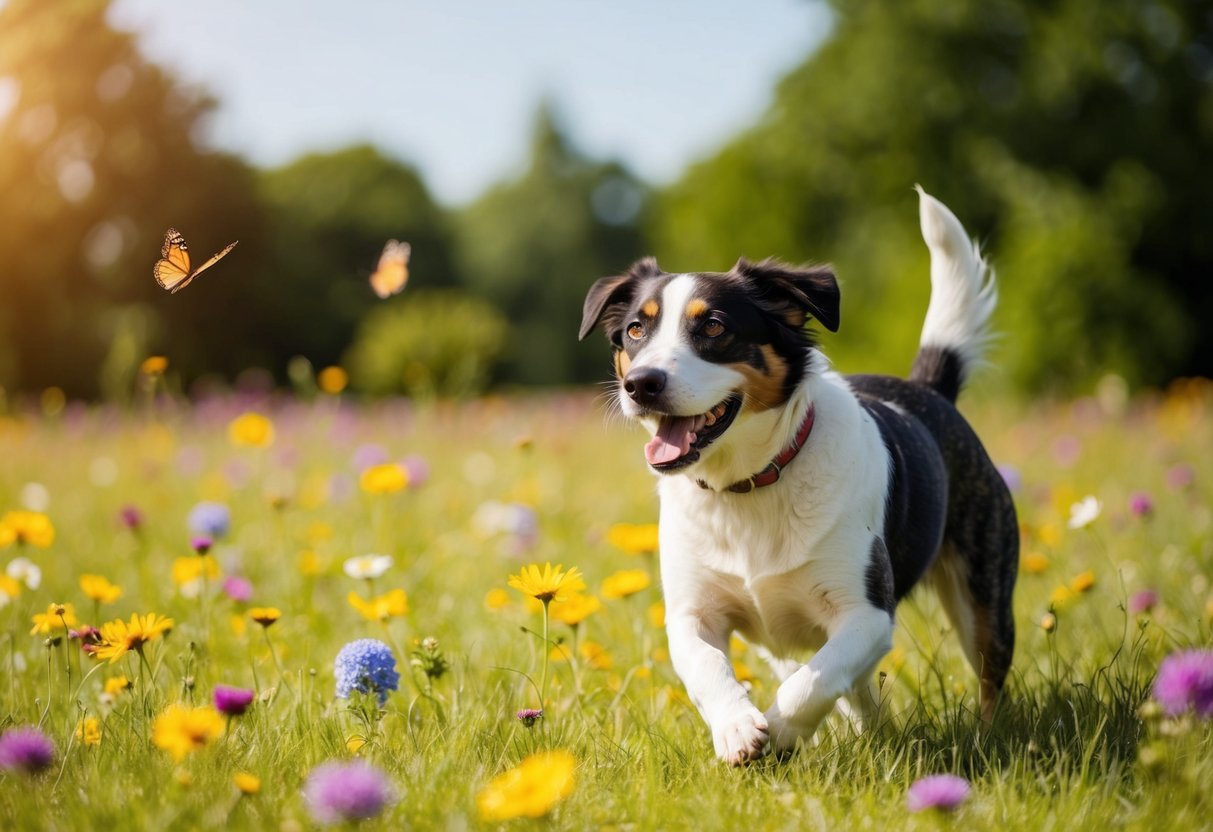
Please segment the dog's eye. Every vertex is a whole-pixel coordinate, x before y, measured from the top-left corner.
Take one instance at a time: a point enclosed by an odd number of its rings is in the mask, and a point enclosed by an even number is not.
[[[725,329],[724,325],[718,320],[714,318],[708,320],[703,326],[700,331],[705,337],[714,338],[724,333]]]
[[[638,340],[644,337],[646,332],[645,328],[640,322],[634,322],[627,327],[627,335],[634,340]]]

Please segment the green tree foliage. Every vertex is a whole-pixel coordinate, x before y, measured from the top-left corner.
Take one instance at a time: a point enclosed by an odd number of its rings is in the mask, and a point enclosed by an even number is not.
[[[56,383],[75,393],[95,393],[101,364],[111,354],[107,375],[121,379],[123,356],[142,353],[152,341],[185,360],[201,364],[219,319],[200,316],[197,308],[187,313],[154,283],[151,273],[167,225],[178,225],[195,249],[229,242],[225,235],[255,231],[258,222],[247,169],[238,159],[199,150],[192,138],[213,101],[185,89],[140,57],[131,35],[113,30],[106,18],[108,1],[88,0],[51,4],[33,0],[11,0],[0,7],[0,98],[10,106],[0,110],[0,276],[0,386],[27,388]],[[205,313],[204,288],[191,297]]]
[[[997,326],[1006,334],[998,358],[1016,383],[1031,390],[1080,384],[1113,369],[1138,382],[1162,382],[1176,373],[1213,372],[1213,287],[1207,279],[1213,259],[1205,208],[1213,177],[1213,20],[1207,3],[1128,0],[1065,0],[1041,5],[997,0],[869,0],[837,4],[831,39],[780,83],[773,106],[757,124],[660,196],[653,231],[658,256],[672,269],[726,269],[738,255],[832,260],[843,282],[843,330],[830,349],[845,370],[904,371],[913,352],[927,297],[926,252],[917,234],[913,182],[944,199],[984,243],[998,268],[1003,301]]]
[[[595,278],[622,270],[644,251],[641,229],[647,195],[641,184],[619,164],[589,161],[577,153],[559,127],[550,107],[543,107],[534,127],[530,167],[521,178],[495,187],[461,213],[458,223],[458,250],[467,287],[489,299],[505,314],[513,329],[503,360],[503,377],[509,381],[534,384],[602,379],[609,365],[600,344],[577,344],[576,333],[586,289]]]

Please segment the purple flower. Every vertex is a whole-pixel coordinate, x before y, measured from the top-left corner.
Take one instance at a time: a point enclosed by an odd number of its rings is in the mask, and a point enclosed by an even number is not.
[[[1154,684],[1153,695],[1165,712],[1174,717],[1192,708],[1201,718],[1213,715],[1213,651],[1201,650],[1187,650],[1173,653],[1163,660]]]
[[[390,458],[389,452],[381,445],[374,443],[364,443],[356,448],[352,456],[352,463],[355,470],[361,472],[373,466],[387,462]]]
[[[420,487],[426,483],[430,476],[430,467],[427,461],[420,455],[413,454],[405,457],[401,462],[408,475],[408,485],[411,490]]]
[[[212,538],[208,536],[201,535],[191,538],[191,548],[199,555],[206,555],[212,547],[214,542]]]
[[[1181,463],[1174,466],[1167,471],[1166,480],[1168,486],[1174,490],[1179,490],[1188,488],[1194,480],[1194,473],[1193,468],[1189,465]]]
[[[54,760],[55,750],[53,742],[37,728],[30,726],[23,726],[6,731],[0,738],[0,770],[21,770],[31,774],[51,766]]]
[[[520,710],[516,713],[516,717],[528,728],[534,725],[535,722],[543,717],[543,709],[526,708]]]
[[[222,582],[222,590],[231,600],[242,603],[248,602],[252,598],[253,590],[251,582],[246,578],[239,576],[229,576]]]
[[[1151,589],[1143,589],[1133,594],[1128,601],[1128,612],[1132,615],[1138,615],[1149,612],[1157,605],[1159,598],[1157,592]]]
[[[204,501],[195,505],[188,515],[187,523],[190,530],[199,535],[206,535],[213,539],[220,539],[226,536],[230,530],[231,524],[230,511],[226,505],[214,502]]]
[[[320,823],[332,823],[369,818],[378,815],[392,799],[391,782],[381,770],[361,760],[356,760],[349,763],[331,762],[320,765],[311,772],[304,787],[304,796],[313,817]]]
[[[970,789],[970,783],[962,777],[949,774],[941,774],[928,776],[920,779],[910,786],[907,796],[907,805],[910,811],[916,812],[931,808],[950,810],[957,808],[968,796]]]
[[[132,531],[137,531],[142,527],[144,518],[142,513],[139,508],[133,505],[126,505],[119,511],[119,519],[124,527]]]
[[[1152,515],[1154,511],[1154,504],[1150,495],[1142,491],[1135,491],[1130,495],[1128,503],[1129,510],[1134,516],[1141,517],[1146,517]]]
[[[339,652],[334,662],[337,697],[346,698],[355,690],[365,693],[375,692],[382,707],[390,692],[398,689],[400,676],[396,668],[395,658],[387,644],[374,639],[359,639],[345,645]]]
[[[213,691],[213,698],[216,710],[228,716],[243,715],[255,699],[255,694],[253,690],[223,685],[216,685]]]

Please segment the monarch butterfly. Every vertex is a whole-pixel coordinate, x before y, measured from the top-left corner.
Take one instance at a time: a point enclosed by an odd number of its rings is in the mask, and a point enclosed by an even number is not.
[[[168,228],[161,250],[161,257],[154,266],[154,277],[161,287],[174,293],[184,288],[202,272],[216,263],[233,249],[238,241],[229,244],[197,268],[191,270],[187,244],[182,235],[174,228]]]
[[[376,295],[382,299],[398,293],[403,290],[409,278],[408,265],[411,248],[410,243],[390,240],[385,244],[376,269],[370,277],[370,284]]]

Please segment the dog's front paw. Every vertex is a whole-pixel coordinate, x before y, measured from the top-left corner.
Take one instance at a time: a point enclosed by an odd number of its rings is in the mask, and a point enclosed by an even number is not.
[[[713,728],[713,737],[716,754],[720,759],[733,766],[741,765],[760,758],[765,752],[769,737],[768,723],[762,713],[755,708],[751,708],[726,720]]]

